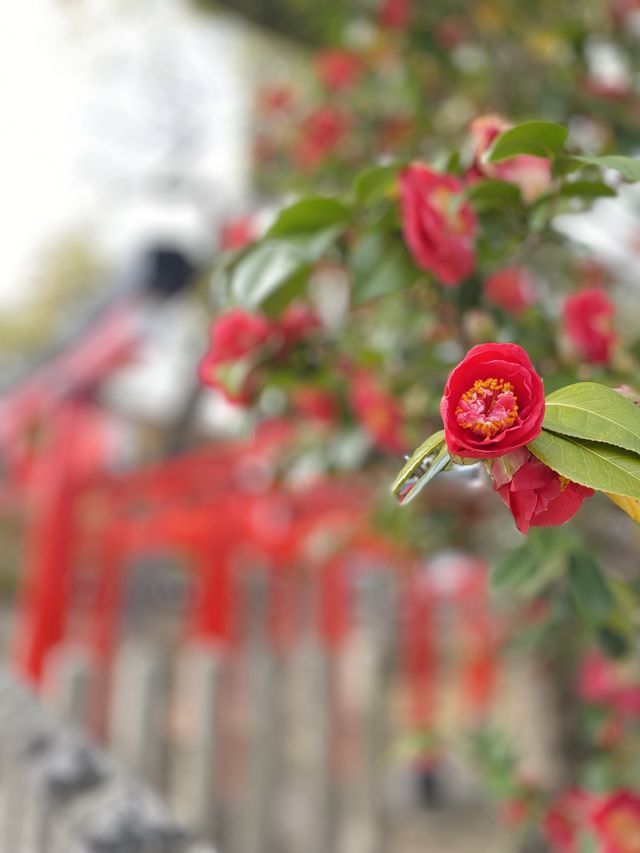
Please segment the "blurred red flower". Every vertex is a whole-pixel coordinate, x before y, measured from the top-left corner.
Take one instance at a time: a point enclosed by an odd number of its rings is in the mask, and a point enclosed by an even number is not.
[[[329,91],[336,92],[348,90],[358,82],[363,72],[363,66],[359,57],[345,50],[334,49],[322,51],[317,56],[315,62],[315,70],[320,81]]]
[[[604,853],[640,853],[640,795],[627,791],[622,791],[609,796],[593,815],[593,825],[599,841],[603,844],[600,850]]]
[[[339,111],[329,106],[319,108],[310,114],[302,124],[299,137],[294,152],[294,159],[298,167],[309,170],[317,168],[332,154],[338,149],[344,140],[349,126],[346,117]]]
[[[484,458],[498,457],[523,446],[537,437],[541,430],[545,407],[543,384],[523,347],[510,343],[488,343],[474,346],[449,375],[440,407],[448,449],[454,456]]]
[[[575,789],[571,789],[560,794],[552,804],[543,817],[542,826],[544,834],[554,853],[578,853],[577,838],[579,829],[585,825],[591,800],[590,795],[583,791]]]
[[[534,287],[533,282],[527,271],[520,267],[514,266],[499,271],[490,276],[484,283],[484,294],[486,301],[500,308],[505,311],[516,315],[521,313],[533,304],[534,298]]]
[[[277,115],[285,112],[292,106],[295,96],[293,88],[286,84],[274,84],[263,88],[258,93],[258,109],[263,113],[270,116]]]
[[[251,386],[249,369],[238,371],[240,377],[234,382],[230,382],[225,369],[244,360],[250,369],[251,357],[260,352],[268,340],[272,332],[271,324],[265,316],[255,313],[250,313],[240,308],[233,308],[218,316],[212,325],[209,349],[201,361],[199,367],[199,377],[204,384],[222,392],[230,403],[247,403],[251,392]]]
[[[404,30],[407,26],[412,13],[413,0],[382,0],[379,10],[378,17],[381,26],[388,29]]]
[[[587,656],[581,665],[578,682],[578,691],[581,698],[589,702],[606,706],[613,710],[621,717],[636,717],[640,715],[640,683],[624,679],[614,665],[601,654],[594,652]]]
[[[595,491],[567,480],[559,475],[527,451],[524,451],[525,459],[506,483],[500,476],[494,479],[494,488],[512,513],[517,529],[525,535],[531,526],[553,526],[562,524],[572,518],[580,507],[584,499],[593,495]]]
[[[374,377],[369,371],[358,370],[353,374],[350,392],[350,400],[353,411],[357,419],[365,431],[378,447],[391,453],[403,454],[406,449],[406,443],[403,432],[403,417],[402,412],[395,398],[379,387]]]
[[[476,118],[471,124],[470,130],[474,146],[474,163],[469,177],[483,177],[510,182],[519,187],[525,200],[531,202],[544,193],[551,183],[551,165],[549,160],[531,155],[518,155],[496,163],[483,162],[482,156],[493,143],[497,136],[513,126],[500,116],[489,115]]]
[[[608,296],[597,287],[583,290],[568,297],[565,302],[563,314],[564,330],[579,357],[591,364],[606,364],[610,361],[612,349],[617,339],[612,327],[614,305]]]
[[[282,336],[284,345],[289,345],[303,338],[310,332],[319,329],[321,325],[320,320],[316,312],[309,307],[299,304],[295,304],[288,307],[276,322],[274,327]]]
[[[328,391],[310,386],[305,386],[295,390],[293,394],[293,401],[294,405],[303,416],[311,420],[328,425],[335,423],[338,417],[338,406],[334,397]]]
[[[252,217],[248,215],[231,219],[222,226],[220,234],[220,244],[223,250],[237,250],[243,248],[253,242],[258,236],[256,225]]]
[[[402,226],[405,240],[418,267],[431,272],[445,284],[454,285],[469,275],[475,266],[474,241],[477,225],[475,216],[469,204],[461,199],[463,183],[453,176],[439,174],[416,162],[402,172],[400,182]]]

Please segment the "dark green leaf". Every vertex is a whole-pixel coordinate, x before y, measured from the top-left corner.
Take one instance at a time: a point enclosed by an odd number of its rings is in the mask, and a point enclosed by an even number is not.
[[[291,275],[280,283],[272,293],[264,299],[260,306],[262,311],[268,315],[278,316],[293,301],[304,292],[314,265],[308,264],[302,266]]]
[[[598,641],[602,649],[607,656],[616,659],[624,657],[630,651],[630,641],[628,637],[625,633],[611,627],[606,626],[598,628]]]
[[[516,589],[528,584],[538,573],[543,566],[532,548],[523,546],[513,550],[508,554],[492,569],[490,577],[491,586],[496,590]]]
[[[395,163],[369,168],[359,173],[354,180],[354,193],[357,202],[362,205],[370,205],[387,196],[396,183],[398,172],[402,168],[402,164]]]
[[[257,308],[307,263],[300,251],[286,244],[273,241],[259,244],[236,264],[231,275],[231,292],[234,299],[250,308]]]
[[[472,185],[468,192],[468,198],[476,209],[485,209],[509,207],[518,204],[521,200],[521,193],[518,187],[508,182],[496,180],[482,180]]]
[[[605,183],[600,181],[588,181],[572,181],[565,184],[561,189],[559,194],[563,198],[577,198],[592,199],[602,197],[615,197],[616,193],[614,189]]]
[[[305,232],[328,228],[330,226],[345,225],[349,222],[351,215],[349,208],[334,198],[318,197],[305,198],[282,210],[267,233],[267,237],[276,237],[287,236],[301,232]]]
[[[567,128],[561,125],[542,121],[531,121],[516,126],[499,135],[485,156],[489,162],[498,162],[517,155],[526,154],[546,158],[553,158],[562,150],[568,133]]]
[[[393,293],[414,282],[417,274],[406,247],[396,236],[377,231],[372,231],[363,235],[355,245],[350,258],[350,267],[352,278],[353,301],[358,304],[368,300]]]
[[[569,557],[568,577],[569,592],[577,610],[585,621],[591,625],[596,626],[604,625],[616,604],[616,599],[600,567],[593,557],[586,551],[572,552]]]

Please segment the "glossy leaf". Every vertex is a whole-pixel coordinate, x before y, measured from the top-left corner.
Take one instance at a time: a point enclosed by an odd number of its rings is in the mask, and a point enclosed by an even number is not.
[[[379,201],[390,194],[397,182],[398,173],[403,164],[395,163],[365,169],[357,175],[354,181],[354,193],[357,202],[362,205],[368,205]]]
[[[529,584],[536,576],[543,566],[532,548],[522,546],[515,549],[508,554],[491,570],[490,580],[492,588],[498,591],[503,591],[519,588]]]
[[[417,471],[415,477],[411,478],[405,479],[404,484],[396,491],[396,496],[402,505],[406,505],[415,499],[418,495],[431,481],[438,474],[447,469],[451,464],[451,459],[447,447],[443,444],[432,459],[425,463],[426,470],[422,473]]]
[[[386,234],[378,231],[372,231],[363,235],[355,245],[350,258],[350,267],[352,279],[353,302],[359,304],[370,299],[396,292],[414,282],[417,273],[406,248],[401,242]]]
[[[605,624],[616,604],[615,597],[600,567],[596,561],[588,552],[579,551],[573,553],[569,556],[568,579],[569,592],[578,611],[585,621],[595,626]]]
[[[304,199],[297,202],[281,211],[273,224],[267,233],[267,237],[275,237],[286,236],[303,232],[327,228],[330,226],[345,225],[349,222],[351,215],[349,208],[335,199],[318,196]]]
[[[429,457],[434,457],[441,451],[444,446],[444,430],[439,430],[424,441],[410,457],[397,476],[394,481],[391,488],[392,494],[397,495],[411,478],[420,477],[425,471]]]
[[[260,244],[252,251],[245,255],[235,266],[231,275],[231,292],[234,299],[245,306],[253,309],[259,306],[270,297],[297,272],[306,264],[306,260],[300,251],[286,244],[273,241]]]
[[[579,180],[566,183],[561,189],[559,195],[563,198],[576,198],[591,199],[603,197],[614,197],[617,195],[615,190],[607,184],[601,181],[593,181]]]
[[[581,382],[564,387],[548,395],[545,401],[546,407],[543,425],[545,429],[565,435],[611,444],[640,454],[640,408],[609,387],[594,382]]]
[[[467,194],[470,201],[476,209],[480,210],[502,208],[517,205],[521,200],[521,193],[518,187],[508,182],[496,180],[482,180],[472,185]]]
[[[266,240],[257,244],[239,258],[230,269],[231,293],[234,300],[249,308],[261,307],[268,312],[281,310],[299,294],[311,271],[313,263],[327,251],[341,233],[340,227],[334,226],[317,231],[299,232],[291,235],[285,240]]]
[[[567,128],[558,124],[542,121],[531,121],[516,126],[499,135],[487,153],[485,159],[493,163],[501,161],[517,155],[526,154],[546,158],[552,158],[562,150],[568,133]]]
[[[640,159],[616,155],[588,156],[576,156],[571,157],[572,161],[580,164],[597,166],[601,168],[608,168],[617,171],[627,180],[632,182],[636,182],[640,181]]]
[[[595,442],[556,434],[543,429],[539,437],[528,445],[532,453],[543,462],[562,476],[581,485],[602,491],[640,499],[640,456],[629,451],[600,442]]]

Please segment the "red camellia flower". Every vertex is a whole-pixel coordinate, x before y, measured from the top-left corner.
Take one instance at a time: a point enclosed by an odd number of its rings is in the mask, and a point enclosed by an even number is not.
[[[280,115],[287,112],[293,104],[295,97],[294,90],[288,84],[274,84],[262,88],[258,93],[258,110],[268,116]]]
[[[307,336],[307,334],[320,328],[321,324],[320,320],[316,312],[307,306],[299,304],[294,304],[287,308],[277,322],[275,326],[282,336],[284,345],[291,344]]]
[[[523,448],[515,452],[523,459],[515,471],[508,479],[502,475],[504,466],[492,466],[493,486],[512,513],[517,529],[525,535],[531,526],[554,526],[562,524],[572,518],[580,507],[584,499],[593,495],[595,490],[576,484],[562,477]]]
[[[593,814],[593,823],[595,831],[602,845],[599,849],[604,853],[640,853],[640,796],[632,792],[622,791],[609,797],[599,809]]]
[[[293,396],[293,404],[303,416],[309,419],[325,425],[331,425],[335,423],[339,414],[337,402],[329,392],[312,386],[305,386],[295,390]]]
[[[578,853],[577,846],[577,840],[579,829],[585,824],[591,801],[590,795],[583,791],[571,789],[562,793],[548,809],[542,820],[542,826],[546,839],[555,853]]]
[[[532,279],[524,269],[514,266],[499,271],[490,276],[484,283],[484,296],[487,301],[507,312],[516,315],[521,313],[533,304],[534,298],[534,287]]]
[[[210,347],[199,365],[199,375],[202,382],[210,387],[218,389],[233,403],[246,403],[249,392],[248,375],[244,375],[238,389],[231,389],[222,378],[220,369],[231,365],[256,354],[267,342],[272,332],[271,325],[265,315],[248,313],[240,308],[233,308],[220,315],[212,325]]]
[[[545,407],[543,384],[524,349],[513,343],[489,343],[476,346],[469,351],[463,360],[449,375],[440,407],[447,446],[452,455],[473,458],[489,458],[501,456],[527,444],[540,434]]]
[[[403,433],[403,419],[402,412],[395,398],[379,387],[372,374],[367,371],[359,370],[354,373],[350,395],[352,408],[359,422],[378,447],[389,452],[400,454],[406,451],[406,443]]]
[[[337,150],[345,138],[348,128],[348,122],[345,116],[337,110],[329,106],[324,106],[311,113],[302,124],[299,139],[294,152],[294,157],[297,165],[304,169],[313,169],[319,166],[333,153]]]
[[[327,50],[322,52],[316,57],[315,66],[316,73],[322,84],[329,90],[333,92],[345,91],[357,83],[363,71],[362,63],[356,55],[344,50]]]
[[[492,144],[497,136],[513,126],[500,116],[482,116],[473,121],[470,128],[474,146],[474,164],[471,175],[506,181],[517,185],[526,201],[531,202],[547,190],[551,182],[551,165],[549,160],[531,155],[518,155],[496,163],[483,162],[482,155]]]
[[[564,305],[563,319],[565,332],[580,357],[592,364],[606,364],[610,361],[612,348],[618,338],[612,328],[614,305],[607,295],[597,287],[581,291],[568,297]]]
[[[378,15],[380,24],[385,28],[390,29],[403,30],[407,28],[412,11],[413,0],[382,0]]]
[[[454,285],[470,274],[474,266],[474,241],[477,225],[475,216],[469,204],[459,198],[463,188],[462,182],[453,176],[439,174],[416,162],[402,172],[400,181],[401,211],[404,237],[416,263],[420,268],[430,271],[445,284]]]
[[[579,695],[586,701],[606,706],[622,717],[629,717],[634,718],[640,716],[640,683],[623,677],[616,668],[612,662],[599,653],[593,651],[583,661],[580,670],[578,684]]]
[[[220,238],[220,242],[222,249],[231,251],[243,248],[253,242],[257,237],[257,231],[255,221],[249,216],[242,216],[228,221],[221,229]]]

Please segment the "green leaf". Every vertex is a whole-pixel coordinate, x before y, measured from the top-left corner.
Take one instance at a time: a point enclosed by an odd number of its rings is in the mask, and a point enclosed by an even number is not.
[[[364,234],[354,246],[350,259],[350,267],[352,278],[353,300],[357,305],[367,300],[393,293],[412,283],[416,278],[417,273],[406,248],[398,239],[379,231],[371,231]]]
[[[342,231],[338,225],[316,231],[302,231],[293,233],[284,240],[265,240],[256,244],[231,265],[229,272],[232,296],[234,300],[252,309],[260,307],[267,311],[280,311],[301,291],[312,269],[312,264],[325,254]]]
[[[395,163],[365,169],[354,178],[354,193],[357,203],[361,205],[369,205],[381,200],[388,195],[396,183],[398,173],[403,164]]]
[[[528,445],[532,453],[544,463],[562,476],[581,485],[605,492],[629,497],[640,498],[640,457],[634,453],[600,442],[588,441],[567,436],[561,436],[543,429],[539,437]]]
[[[297,202],[281,211],[273,224],[267,233],[267,237],[274,237],[287,236],[298,233],[325,229],[330,226],[345,225],[350,221],[351,215],[350,209],[336,199],[318,196],[304,199]]]
[[[231,292],[234,299],[252,309],[258,307],[308,262],[299,250],[287,244],[273,241],[258,244],[255,249],[244,256],[234,267],[231,274]]]
[[[630,649],[630,642],[628,636],[623,632],[608,626],[598,628],[598,641],[602,649],[607,656],[614,659],[618,659],[627,655]]]
[[[559,195],[563,198],[578,198],[591,199],[603,197],[615,197],[617,194],[613,188],[601,181],[585,181],[580,180],[566,183],[561,189]]]
[[[562,150],[568,133],[567,128],[558,124],[542,121],[532,121],[515,126],[498,136],[484,158],[490,162],[498,162],[517,155],[527,154],[544,158],[552,158]]]
[[[586,622],[594,626],[600,626],[606,623],[616,604],[616,599],[606,578],[596,560],[587,551],[579,551],[569,554],[569,563],[567,576],[568,580],[569,592],[577,610]]]
[[[272,316],[278,316],[292,302],[299,296],[304,293],[313,268],[312,264],[307,264],[300,267],[287,278],[279,283],[276,289],[272,291],[270,295],[263,300],[260,307],[265,314]]]
[[[444,431],[440,430],[432,435],[422,443],[405,464],[393,482],[391,489],[392,495],[396,495],[407,485],[409,481],[415,478],[419,479],[432,470],[435,462],[446,447],[444,441]],[[430,467],[427,467],[430,456],[432,458]],[[449,457],[447,452],[447,460],[445,464],[449,463]],[[440,470],[446,466],[442,464]],[[407,503],[406,498],[402,503]]]
[[[418,471],[415,478],[405,479],[404,485],[396,494],[401,505],[405,505],[413,501],[435,476],[446,469],[451,464],[451,459],[447,447],[443,444],[428,465],[427,469],[421,475]]]
[[[521,193],[518,187],[508,182],[497,180],[482,180],[472,185],[467,194],[468,198],[476,209],[487,209],[507,207],[518,204],[521,200]]]
[[[579,156],[575,155],[570,158],[574,163],[597,166],[601,168],[608,168],[617,171],[627,180],[634,182],[640,181],[640,159],[616,155],[590,156]]]
[[[601,384],[590,382],[581,382],[564,387],[548,395],[545,401],[546,406],[543,424],[544,429],[560,434],[614,445],[640,454],[640,408],[614,390]]]
[[[491,570],[490,579],[492,588],[497,591],[516,589],[526,585],[533,579],[543,566],[532,548],[522,546],[511,551]]]

